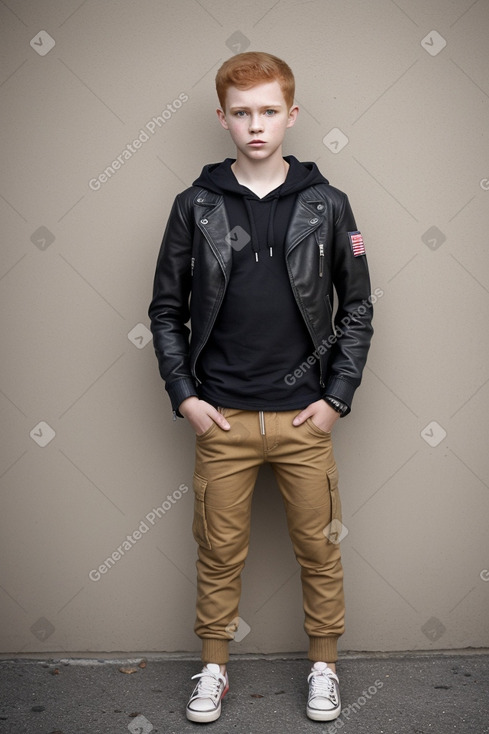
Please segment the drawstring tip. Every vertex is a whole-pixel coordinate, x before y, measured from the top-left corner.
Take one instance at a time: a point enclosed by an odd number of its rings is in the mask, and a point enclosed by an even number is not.
[[[257,263],[259,259],[258,256],[258,252],[255,252],[255,260]]]
[[[269,248],[269,252],[271,258],[273,255],[273,250],[271,246]]]

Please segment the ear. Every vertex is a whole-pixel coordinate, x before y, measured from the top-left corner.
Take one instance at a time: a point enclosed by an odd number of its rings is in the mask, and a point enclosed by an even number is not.
[[[229,129],[225,114],[222,109],[218,108],[216,111],[219,121],[223,128],[227,130]]]
[[[299,111],[299,106],[295,105],[290,108],[288,116],[287,128],[291,127],[294,125],[298,115]]]

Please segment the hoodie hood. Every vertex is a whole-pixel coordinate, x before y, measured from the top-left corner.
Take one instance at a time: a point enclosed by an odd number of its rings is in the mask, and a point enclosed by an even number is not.
[[[251,190],[238,182],[231,168],[231,164],[236,160],[232,158],[226,158],[223,162],[205,165],[200,175],[193,183],[194,186],[200,186],[219,194],[235,194],[249,198],[258,198]],[[263,199],[276,198],[298,192],[312,185],[320,183],[329,183],[327,179],[322,175],[314,162],[300,162],[293,156],[284,156],[284,159],[290,166],[284,183],[273,191],[266,195]]]
[[[223,162],[205,165],[200,175],[193,183],[194,186],[199,186],[230,199],[238,197],[242,200],[246,208],[251,231],[251,244],[257,263],[259,258],[258,252],[260,248],[254,211],[257,204],[268,204],[267,245],[269,256],[273,256],[274,230],[274,221],[278,200],[290,195],[295,194],[315,184],[329,184],[328,180],[322,175],[314,162],[300,162],[293,156],[285,156],[284,160],[289,164],[286,180],[281,185],[262,198],[258,197],[251,189],[239,183],[231,168],[236,159],[226,158]]]

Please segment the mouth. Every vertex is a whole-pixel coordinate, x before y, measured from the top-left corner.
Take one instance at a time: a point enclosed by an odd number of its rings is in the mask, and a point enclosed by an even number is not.
[[[264,145],[265,143],[265,141],[259,140],[253,140],[249,142],[248,145],[253,146],[257,146]]]

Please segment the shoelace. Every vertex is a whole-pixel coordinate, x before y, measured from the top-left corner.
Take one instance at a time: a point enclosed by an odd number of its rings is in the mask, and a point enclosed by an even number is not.
[[[324,672],[314,672],[309,675],[308,680],[312,679],[311,690],[311,697],[317,697],[315,696],[325,697],[331,700],[336,706],[338,703],[334,679]]]
[[[209,671],[203,671],[191,677],[193,679],[200,678],[198,685],[198,689],[195,695],[202,697],[215,699],[220,695],[219,686],[221,682],[225,685],[225,680],[221,673],[216,677]]]

